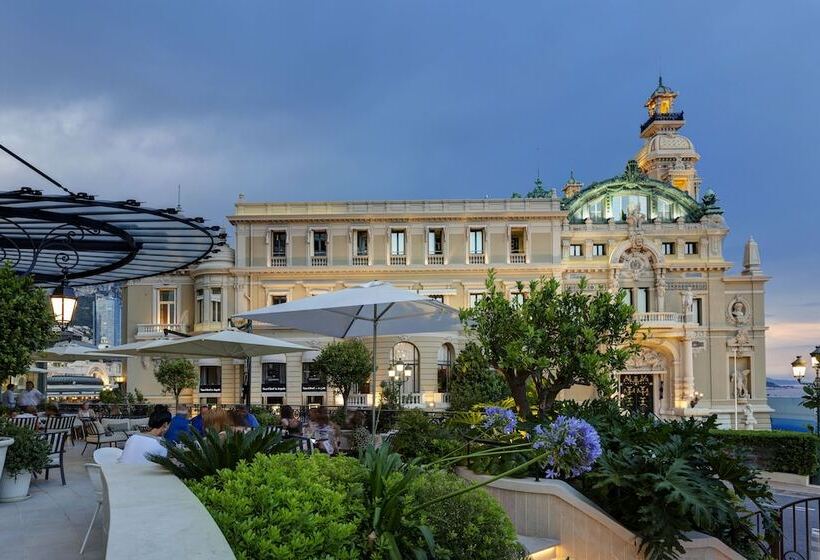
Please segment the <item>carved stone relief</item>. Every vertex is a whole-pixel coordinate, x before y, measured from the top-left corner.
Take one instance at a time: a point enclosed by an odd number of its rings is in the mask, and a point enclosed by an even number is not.
[[[737,326],[747,325],[751,320],[751,309],[749,304],[743,297],[736,296],[728,303],[726,315],[728,323]]]
[[[626,363],[625,371],[666,371],[667,367],[667,363],[665,357],[657,351],[643,347],[639,353],[631,357]]]

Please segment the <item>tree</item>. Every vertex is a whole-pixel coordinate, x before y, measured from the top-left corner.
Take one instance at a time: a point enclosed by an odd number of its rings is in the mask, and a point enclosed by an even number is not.
[[[48,297],[42,289],[36,287],[31,276],[17,274],[8,262],[0,266],[0,382],[10,376],[16,376],[26,374],[32,362],[32,354],[47,347],[54,339],[54,319]]]
[[[552,407],[560,391],[577,384],[593,385],[603,397],[614,394],[613,372],[623,369],[628,358],[640,349],[635,339],[639,326],[633,319],[633,308],[624,302],[624,294],[614,295],[603,290],[591,291],[584,279],[575,287],[562,290],[556,279],[541,279],[530,282],[528,297],[521,302],[508,300],[496,284],[494,271],[490,270],[486,284],[486,295],[473,308],[462,311],[462,319],[467,333],[477,345],[489,365],[502,374],[509,387],[519,413],[523,416],[532,416],[527,390],[528,380],[534,385],[538,415],[542,419]],[[523,285],[519,284],[518,290],[523,292]]]
[[[455,361],[452,374],[448,388],[450,399],[450,410],[469,410],[477,404],[495,403],[510,397],[510,391],[503,377],[489,366],[480,348],[475,343],[469,342],[459,354]]]
[[[371,354],[366,345],[360,340],[354,338],[331,343],[324,347],[312,364],[325,379],[327,383],[341,394],[343,399],[343,411],[346,412],[347,404],[350,393],[354,386],[366,383],[372,372],[372,359]]]
[[[164,393],[169,393],[173,394],[175,401],[175,408],[179,407],[179,397],[181,392],[187,388],[195,388],[198,381],[194,365],[190,361],[183,359],[163,359],[160,363],[155,372],[155,377],[162,386]]]

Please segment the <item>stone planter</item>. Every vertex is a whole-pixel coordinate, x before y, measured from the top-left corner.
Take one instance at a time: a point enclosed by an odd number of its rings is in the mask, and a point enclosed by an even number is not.
[[[2,473],[3,468],[7,451],[10,446],[14,443],[14,439],[9,437],[0,437],[0,473]]]
[[[29,489],[32,476],[30,472],[26,471],[20,472],[15,476],[10,476],[4,469],[0,481],[0,503],[11,502],[15,502],[25,500],[30,498]]]

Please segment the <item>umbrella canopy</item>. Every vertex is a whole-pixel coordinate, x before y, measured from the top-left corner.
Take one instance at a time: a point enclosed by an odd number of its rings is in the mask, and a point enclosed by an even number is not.
[[[244,318],[339,338],[372,336],[372,390],[373,394],[372,431],[376,431],[376,406],[377,336],[382,335],[451,331],[460,331],[461,325],[457,310],[413,291],[397,288],[386,282],[371,282],[363,285],[309,297],[240,314]]]
[[[136,355],[174,356],[197,357],[221,357],[239,359],[245,359],[256,356],[313,350],[312,348],[274,338],[257,335],[236,330],[224,330],[217,332],[209,333],[173,340],[166,340],[153,344],[144,346],[136,351]]]
[[[107,351],[101,351],[95,346],[73,341],[63,341],[34,354],[33,357],[34,361],[59,362],[69,362],[85,360],[119,359],[128,357],[126,355],[118,354]]]
[[[373,335],[374,323],[378,323],[378,335],[386,335],[430,332],[459,331],[461,326],[457,310],[413,291],[397,288],[386,282],[371,282],[363,285],[318,295],[239,314],[243,318],[339,338],[369,336]]]
[[[114,353],[131,357],[145,355],[142,351],[144,349],[156,346],[160,346],[168,342],[179,340],[178,338],[164,338],[160,339],[134,342],[108,348],[104,350],[100,350],[88,353],[93,356],[104,355]]]

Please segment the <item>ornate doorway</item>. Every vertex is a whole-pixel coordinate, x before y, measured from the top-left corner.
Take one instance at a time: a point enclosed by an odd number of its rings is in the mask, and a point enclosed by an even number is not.
[[[618,394],[620,407],[626,410],[641,414],[659,414],[661,407],[661,401],[664,397],[662,389],[663,377],[667,372],[667,363],[663,355],[656,351],[648,348],[643,348],[640,352],[627,361],[626,369],[618,374]]]

